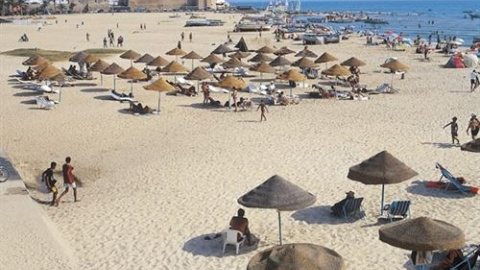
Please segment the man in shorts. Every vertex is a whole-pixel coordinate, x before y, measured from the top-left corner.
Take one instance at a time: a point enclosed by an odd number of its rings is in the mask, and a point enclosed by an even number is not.
[[[69,163],[71,162],[71,158],[70,157],[66,157],[65,162],[67,162],[63,165],[62,169],[64,181],[64,185],[65,189],[61,194],[57,200],[56,202],[57,206],[60,202],[62,197],[67,193],[68,193],[70,186],[73,190],[74,198],[74,202],[77,202],[77,189],[74,176],[73,173],[73,166]]]
[[[476,70],[473,70],[470,74],[471,90],[471,92],[475,91],[475,90],[478,86],[477,82],[478,78],[477,75]]]
[[[55,162],[51,162],[51,164],[49,168],[45,170],[42,174],[42,178],[46,185],[49,191],[52,192],[53,196],[52,200],[50,204],[52,207],[55,203],[57,194],[58,194],[58,190],[55,185],[56,184],[56,180],[53,177],[53,171],[56,167],[57,164]]]

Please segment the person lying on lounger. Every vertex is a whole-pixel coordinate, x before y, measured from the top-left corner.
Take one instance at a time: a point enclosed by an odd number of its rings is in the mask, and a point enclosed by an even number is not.
[[[152,113],[153,111],[150,107],[146,105],[144,108],[143,105],[141,103],[135,104],[132,101],[130,104],[130,107],[133,113],[144,114]]]

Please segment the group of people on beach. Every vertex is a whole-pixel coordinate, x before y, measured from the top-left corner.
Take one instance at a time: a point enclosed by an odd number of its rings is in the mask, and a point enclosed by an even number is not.
[[[470,119],[468,123],[468,126],[466,131],[467,135],[471,134],[472,140],[475,140],[477,135],[478,135],[480,128],[480,122],[477,118],[475,114],[472,114]],[[444,128],[450,126],[451,130],[452,142],[452,144],[456,144],[454,143],[460,144],[458,137],[458,128],[457,117],[453,117],[451,122],[450,122],[443,127]]]
[[[108,48],[108,46],[113,47],[115,46],[114,41],[115,41],[115,37],[114,33],[110,28],[107,32],[108,40],[110,42],[107,42],[107,37],[104,37],[103,42],[103,48]],[[123,47],[124,38],[120,35],[117,39],[117,47]],[[88,38],[89,40],[89,35]]]
[[[54,170],[56,169],[57,163],[55,162],[51,162],[50,167],[42,173],[42,182],[44,182],[49,192],[53,194],[52,200],[50,204],[52,206],[58,206],[61,201],[62,197],[69,192],[69,188],[73,188],[74,202],[77,202],[77,187],[75,178],[73,174],[73,167],[71,164],[71,158],[66,156],[65,161],[62,167],[62,172],[64,181],[63,186],[65,189],[57,199],[58,190],[56,186],[57,181],[54,177]]]

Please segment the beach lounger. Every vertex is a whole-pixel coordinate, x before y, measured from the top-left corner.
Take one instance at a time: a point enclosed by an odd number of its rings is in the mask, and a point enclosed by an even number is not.
[[[464,256],[464,260],[450,269],[451,270],[471,270],[475,269],[475,267],[478,257],[479,247],[477,246],[476,248],[468,253]]]
[[[383,210],[388,211],[387,214],[387,218],[389,218],[391,223],[392,221],[393,223],[393,218],[396,217],[406,218],[410,218],[410,206],[411,202],[409,201],[394,201],[390,204],[385,205]]]
[[[239,252],[240,245],[242,245],[245,240],[245,238],[241,231],[236,230],[228,229],[225,232],[223,244],[223,255],[225,252],[227,244],[228,245],[235,245],[236,251],[237,256]],[[241,239],[239,242],[238,239]]]
[[[131,102],[137,102],[133,97],[128,95],[119,93],[113,90],[112,90],[110,94],[111,97],[116,100],[122,102],[128,101]]]
[[[228,93],[230,92],[226,89],[221,88],[210,85],[208,85],[209,91],[215,93]]]
[[[31,84],[29,85],[25,85],[21,88],[28,90],[36,91],[39,92],[52,93],[56,93],[60,92],[58,90],[54,90],[50,87],[46,85],[41,85]]]
[[[478,192],[478,188],[473,187],[465,186],[460,182],[460,178],[454,177],[452,173],[448,171],[448,170],[438,163],[436,163],[436,168],[438,168],[441,172],[441,176],[439,180],[437,181],[441,183],[444,178],[448,180],[449,181],[445,183],[445,190],[454,190],[459,191],[463,194],[473,193],[477,193]]]
[[[182,84],[192,86],[196,85],[194,83],[185,79],[181,77],[178,77],[176,80],[176,81],[178,84]]]
[[[49,109],[50,109],[54,108],[55,104],[55,102],[50,100],[47,100],[46,97],[42,96],[37,96],[35,98],[37,105],[39,105],[40,108]]]
[[[361,198],[348,199],[344,205],[342,211],[344,218],[346,219],[351,216],[362,218],[365,218],[365,214],[363,210],[361,205],[363,201],[363,197],[359,197]]]

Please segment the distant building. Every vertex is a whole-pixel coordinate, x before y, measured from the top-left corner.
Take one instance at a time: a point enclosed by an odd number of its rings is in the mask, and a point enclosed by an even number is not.
[[[139,9],[147,9],[153,11],[169,10],[182,8],[198,10],[215,9],[216,7],[216,0],[129,0],[128,5],[132,10]]]

